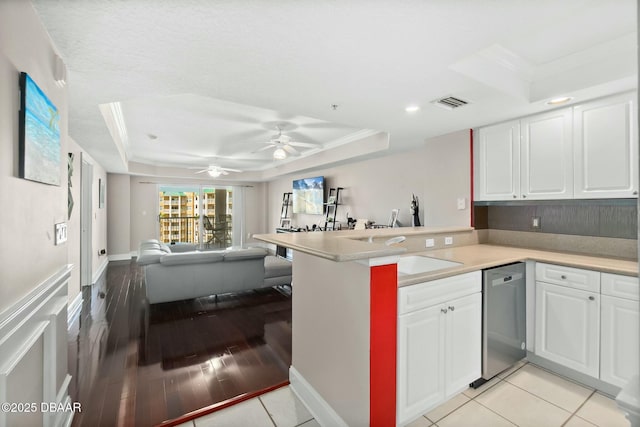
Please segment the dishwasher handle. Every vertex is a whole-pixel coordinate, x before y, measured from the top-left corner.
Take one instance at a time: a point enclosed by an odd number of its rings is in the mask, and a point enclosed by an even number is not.
[[[512,274],[506,275],[501,275],[491,280],[491,285],[494,286],[498,286],[511,283],[520,280],[522,280],[524,276],[522,273],[516,273]]]

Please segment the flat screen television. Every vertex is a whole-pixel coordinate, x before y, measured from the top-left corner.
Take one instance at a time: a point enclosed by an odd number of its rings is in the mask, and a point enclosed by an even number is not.
[[[321,215],[324,211],[323,207],[324,199],[324,177],[320,176],[321,177],[306,178],[293,181],[293,212],[300,214],[312,214]]]
[[[61,185],[61,148],[58,110],[27,73],[22,72],[20,76],[20,101],[19,124],[19,148],[20,158],[19,167],[20,177],[26,179],[52,185]]]

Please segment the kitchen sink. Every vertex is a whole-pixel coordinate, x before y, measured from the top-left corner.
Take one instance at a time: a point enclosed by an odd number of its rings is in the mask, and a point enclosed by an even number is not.
[[[410,256],[401,257],[397,264],[397,270],[398,276],[416,274],[428,272],[462,265],[462,263],[423,256],[410,255]]]

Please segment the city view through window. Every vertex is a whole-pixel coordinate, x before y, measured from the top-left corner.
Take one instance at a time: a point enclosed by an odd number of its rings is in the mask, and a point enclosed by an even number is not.
[[[189,243],[202,244],[208,247],[226,247],[232,245],[232,236],[233,192],[230,188],[198,187],[159,186],[159,240],[168,243]]]

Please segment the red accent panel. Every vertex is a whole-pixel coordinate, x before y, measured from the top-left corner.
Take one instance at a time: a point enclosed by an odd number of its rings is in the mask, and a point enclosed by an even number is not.
[[[389,265],[375,266],[370,268],[370,392],[370,427],[396,426],[396,360],[397,338],[397,264]]]
[[[473,141],[474,143],[473,136],[473,129],[470,129],[470,201],[469,205],[470,209],[470,226],[474,227],[475,220],[474,215],[474,208],[473,204],[474,202],[474,159],[473,146],[474,148]]]

